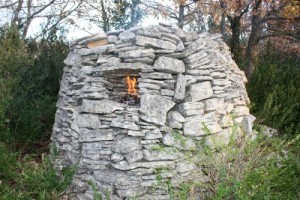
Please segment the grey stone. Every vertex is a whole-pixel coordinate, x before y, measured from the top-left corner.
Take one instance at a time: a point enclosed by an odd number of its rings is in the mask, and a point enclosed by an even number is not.
[[[137,187],[139,188],[134,188],[120,189],[116,190],[116,191],[118,195],[119,196],[123,198],[136,198],[136,196],[140,196],[147,193],[148,189],[143,187]]]
[[[80,136],[79,141],[82,142],[87,142],[104,141],[109,141],[114,140],[114,134],[112,130],[113,129],[106,129],[94,130],[82,129],[82,131],[80,131]]]
[[[189,64],[194,63],[198,61],[202,61],[200,60],[204,58],[209,55],[204,51],[200,51],[198,52],[197,52],[188,56],[184,59],[185,62]]]
[[[141,130],[140,129],[140,127],[136,124],[133,122],[128,121],[124,121],[120,122],[122,121],[113,120],[110,124],[111,127],[114,127],[126,129],[137,131]]]
[[[204,107],[203,103],[199,102],[187,102],[179,104],[178,109],[181,114],[185,117],[191,116],[194,115],[199,115],[204,113]]]
[[[139,58],[125,58],[123,61],[126,63],[132,63],[141,62],[147,64],[151,64],[155,61],[151,58],[147,57],[141,57]]]
[[[139,88],[145,88],[153,90],[158,90],[162,87],[160,86],[155,84],[147,83],[139,82]]]
[[[158,139],[162,138],[162,135],[159,129],[152,129],[154,130],[150,130],[145,133],[145,135],[144,139],[149,140]]]
[[[120,178],[125,176],[127,175],[123,172],[114,170],[95,170],[93,174],[93,175],[95,179],[105,183],[108,184],[114,184],[118,178]]]
[[[83,40],[79,41],[78,44],[88,44],[86,43],[95,41],[99,40],[102,40],[107,38],[107,34],[103,32],[101,32],[95,35],[93,35],[93,36]]]
[[[101,92],[94,92],[90,93],[84,93],[80,94],[80,98],[85,99],[91,99],[96,100],[107,99],[108,97],[109,96],[105,93]]]
[[[172,128],[181,129],[183,126],[184,118],[179,112],[175,111],[170,111],[167,116],[167,122],[169,127]]]
[[[116,42],[118,38],[117,36],[113,35],[109,35],[107,39],[108,41],[108,43],[116,43]]]
[[[178,74],[176,84],[174,97],[174,101],[176,101],[176,102],[184,100],[185,96],[186,89],[186,85],[187,81],[184,75],[180,74]]]
[[[232,128],[225,128],[227,129],[223,129],[220,133],[212,135],[209,136],[205,138],[205,144],[211,148],[213,149],[218,148],[227,147],[231,140],[235,141],[237,138],[241,133],[241,132],[239,129],[235,129],[235,130]]]
[[[193,85],[189,86],[188,90],[187,91],[187,95],[186,100],[192,102],[198,101],[209,98],[210,97],[213,95],[213,91],[210,82],[206,81],[207,82],[203,82],[197,83]]]
[[[145,148],[145,145],[150,145],[155,144],[160,142],[160,140],[156,139],[152,139],[154,140],[142,140],[141,143],[141,145],[142,143]]]
[[[144,137],[145,135],[145,133],[141,131],[128,130],[128,135],[133,136],[140,137]]]
[[[123,160],[124,156],[122,154],[118,153],[113,153],[111,156],[111,160],[115,162],[119,162],[119,161]]]
[[[186,117],[186,122],[184,124],[183,131],[184,129],[184,135],[189,136],[201,136],[209,134],[216,133],[222,130],[220,126],[217,121],[217,118],[214,112],[210,112],[212,113],[203,114],[203,115],[194,116],[187,118]]]
[[[77,64],[81,62],[81,58],[79,54],[72,52],[70,52],[67,57],[64,61],[64,64],[70,66],[74,66],[79,65]]]
[[[213,99],[208,99],[204,101],[204,111],[211,111],[216,110],[217,112],[225,114],[224,111],[225,113],[225,108],[224,99],[222,98],[211,98]]]
[[[203,49],[206,44],[206,41],[202,38],[200,38],[198,39],[192,43],[187,46],[185,50],[185,53],[188,55],[190,55],[202,49]],[[187,36],[187,40],[190,40],[190,37],[193,35],[189,34]]]
[[[102,142],[84,143],[82,145],[82,153],[83,155],[96,154],[102,154],[107,155],[112,154],[110,147],[113,144],[109,141],[100,141]]]
[[[161,56],[155,61],[153,69],[157,70],[157,71],[169,73],[173,74],[177,74],[185,72],[185,67],[183,61],[177,59]]]
[[[135,58],[148,57],[152,59],[155,57],[154,50],[152,49],[136,49],[138,50],[124,51],[119,53],[119,57],[122,58]]]
[[[123,32],[119,34],[119,39],[123,42],[127,42],[136,40],[135,39],[135,34],[133,32],[127,31],[123,31]]]
[[[123,138],[114,142],[113,148],[114,152],[119,153],[129,153],[136,150],[140,149],[141,147],[140,139],[133,137],[127,137]]]
[[[115,50],[115,45],[113,44],[107,44],[109,45],[98,46],[100,47],[95,47],[90,49],[86,48],[78,49],[75,51],[74,52],[79,54],[83,56],[91,55],[92,54],[96,54],[96,55],[112,52]]]
[[[199,37],[197,33],[198,32],[188,32],[190,33],[186,35],[186,41],[188,42],[189,41],[193,41],[198,39]]]
[[[248,115],[250,116],[245,116],[242,121],[240,125],[241,128],[243,132],[249,135],[252,133],[252,129],[253,123],[254,122],[256,118],[252,115]]]
[[[232,112],[236,118],[237,117],[249,115],[249,108],[246,106],[235,106],[232,111]]]
[[[137,34],[142,36],[146,36],[147,37],[160,39],[161,37],[161,33],[157,32],[153,32],[152,30],[152,32],[143,30],[139,30],[138,32],[137,30]]]
[[[111,113],[117,110],[124,110],[124,106],[121,104],[114,101],[106,100],[90,100],[84,99],[82,103],[81,111],[84,112],[89,113],[93,113],[106,114]]]
[[[214,86],[224,86],[232,84],[230,83],[232,82],[224,79],[213,79],[212,84]]]
[[[179,37],[182,41],[186,41],[186,32],[183,30],[179,28],[171,28],[173,34]]]
[[[165,73],[155,72],[151,72],[153,73],[141,73],[141,77],[144,79],[148,79],[161,80],[169,79],[173,79],[173,76],[171,74]]]
[[[195,150],[196,146],[192,139],[186,137],[181,135],[177,137],[176,137],[172,134],[165,134],[162,141],[164,145],[171,146],[176,147],[176,148],[184,150]]]
[[[101,124],[101,123],[98,116],[97,115],[89,114],[81,114],[77,115],[77,116],[75,120],[74,120],[78,127],[81,128],[89,128],[94,129],[98,128]]]
[[[233,124],[233,120],[231,116],[229,115],[222,115],[220,118],[219,123],[222,128],[227,127],[233,126],[234,122]]]
[[[98,86],[83,86],[81,90],[81,92],[86,93],[101,92],[105,92],[107,91],[104,87],[99,84]]]
[[[116,30],[107,32],[107,35],[118,35],[124,31],[124,29],[119,29],[121,30]]]
[[[153,90],[145,88],[140,88],[139,93],[141,95],[149,94],[152,95],[159,95],[160,94],[158,90]]]
[[[131,152],[125,155],[126,159],[127,159],[128,163],[132,163],[143,159],[143,155],[142,151],[137,150],[132,152]]]
[[[211,76],[216,79],[221,79],[226,77],[226,74],[221,72],[213,72],[212,71]]]
[[[154,38],[146,37],[139,35],[137,36],[136,37],[136,44],[141,46],[150,47],[154,47],[163,49],[167,49],[175,51],[177,47],[173,43],[166,41]]]
[[[172,27],[172,25],[168,23],[163,22],[159,22],[158,24],[165,27]]]
[[[195,69],[191,70],[186,70],[186,74],[190,75],[203,77],[204,76],[209,76],[210,72],[211,74],[211,69]],[[212,78],[209,79],[213,80]]]
[[[168,119],[173,120],[180,121],[178,122],[183,122],[186,120],[184,118],[179,112],[175,111],[170,111],[168,114]]]
[[[176,160],[181,158],[185,155],[179,151],[177,151],[173,148],[169,147],[164,147],[163,150],[158,151],[156,150],[143,150],[143,156],[145,160],[150,161],[167,160]]]
[[[115,66],[120,64],[120,58],[114,57],[110,57],[109,59],[108,57],[107,64],[110,66]]]
[[[175,52],[182,51],[185,49],[184,45],[182,41],[179,41],[177,44]]]
[[[173,101],[165,99],[164,97],[157,95],[147,95],[147,94],[141,96],[140,101],[141,106],[140,107],[140,112],[145,115],[149,117],[153,118],[157,120],[157,124],[162,125],[164,125],[166,121],[166,116],[167,112],[176,104]]]
[[[184,162],[179,162],[176,166],[176,168],[175,168],[178,173],[183,173],[193,171],[197,167],[195,163],[186,161],[182,161]]]
[[[160,167],[175,168],[175,162],[173,161],[162,161],[144,162],[137,162],[129,164],[129,163],[125,161],[121,161],[121,162],[114,164],[112,164],[113,167],[117,169],[124,170],[130,170],[138,168],[156,168]]]
[[[119,54],[120,52],[129,51],[141,49],[143,49],[143,48],[138,46],[134,46],[130,45],[130,46],[121,47],[117,46],[114,52],[115,54]]]
[[[173,97],[175,93],[173,90],[163,89],[161,89],[160,92],[161,95],[164,96],[168,96]]]

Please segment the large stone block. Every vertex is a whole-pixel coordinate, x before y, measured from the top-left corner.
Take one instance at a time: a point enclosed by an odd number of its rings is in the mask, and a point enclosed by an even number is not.
[[[140,107],[140,112],[146,116],[146,117],[143,119],[147,121],[147,116],[153,120],[155,121],[150,121],[160,125],[164,125],[166,121],[166,117],[167,113],[175,104],[174,102],[163,97],[159,95],[151,95],[145,94],[147,95],[142,95],[140,101],[141,106]]]
[[[158,48],[171,50],[174,51],[178,48],[177,47],[176,45],[172,43],[167,41],[154,38],[147,37],[139,35],[136,38],[136,44],[141,46],[150,47],[154,47]]]
[[[108,100],[107,99],[103,100],[90,100],[84,99],[82,103],[81,111],[84,112],[89,113],[93,113],[106,114],[111,113],[117,110],[124,110],[124,105],[121,104],[114,101]]]
[[[168,57],[161,56],[155,61],[153,69],[157,70],[157,71],[169,73],[173,74],[177,74],[185,72],[185,67],[183,61],[176,59]]]
[[[206,82],[202,82],[194,84],[189,87],[187,91],[187,96],[186,100],[191,102],[195,102],[200,101],[204,99],[206,99],[212,96],[213,96],[213,91],[211,85],[209,81],[204,81]]]
[[[212,113],[203,114],[203,115],[194,116],[187,118],[183,128],[184,130],[184,135],[189,136],[201,136],[209,134],[216,133],[222,130],[219,124],[218,123],[217,118],[214,112],[210,112]]]
[[[185,97],[186,89],[186,87],[187,81],[185,76],[181,74],[178,74],[176,84],[174,97],[174,101],[178,102],[179,101],[183,101]]]
[[[135,137],[126,137],[116,141],[113,146],[113,148],[114,152],[119,153],[129,153],[136,150],[140,149],[141,147],[140,139]]]

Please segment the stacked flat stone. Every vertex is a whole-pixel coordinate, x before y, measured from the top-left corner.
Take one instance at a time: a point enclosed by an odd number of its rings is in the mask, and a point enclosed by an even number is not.
[[[163,180],[169,179],[175,186],[183,182],[195,179],[204,183],[209,181],[207,176],[201,171],[200,162],[193,152],[201,148],[198,141],[202,140],[213,149],[217,149],[221,145],[227,145],[234,133],[247,134],[251,132],[253,119],[247,106],[249,102],[245,87],[246,78],[244,74],[237,66],[232,58],[228,47],[222,40],[220,34],[185,32],[178,28],[174,28],[164,24],[155,26],[130,28],[132,29],[97,34],[74,41],[70,44],[70,52],[65,61],[65,65],[57,106],[56,118],[52,136],[53,144],[58,152],[54,162],[59,171],[67,167],[76,166],[76,171],[71,185],[68,191],[72,199],[93,199],[92,186],[87,182],[92,182],[102,194],[109,193],[111,199],[126,199],[134,197],[141,199],[170,199],[168,192],[157,185],[157,169],[169,169],[160,175]],[[140,98],[140,107],[134,107],[119,103],[110,99],[112,83],[107,80],[106,75],[119,70],[138,70],[140,75],[138,82]]]

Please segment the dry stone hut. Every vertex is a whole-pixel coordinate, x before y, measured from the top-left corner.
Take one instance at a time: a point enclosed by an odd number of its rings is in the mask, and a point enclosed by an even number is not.
[[[157,173],[159,169],[167,169],[160,176],[162,180],[170,180],[173,185],[196,179],[205,183],[208,179],[199,166],[199,158],[193,153],[201,148],[199,140],[213,149],[228,144],[232,134],[248,134],[251,130],[252,119],[247,106],[249,102],[245,87],[246,78],[244,74],[237,66],[232,58],[228,47],[222,40],[220,34],[216,34],[188,32],[162,24],[155,26],[137,27],[126,30],[101,33],[73,41],[70,45],[70,52],[66,60],[57,106],[56,119],[52,136],[53,145],[57,151],[54,163],[58,170],[73,166],[77,167],[68,193],[72,199],[93,199],[92,183],[100,193],[109,194],[111,199],[127,199],[135,197],[142,199],[170,199],[167,191],[157,186]]]

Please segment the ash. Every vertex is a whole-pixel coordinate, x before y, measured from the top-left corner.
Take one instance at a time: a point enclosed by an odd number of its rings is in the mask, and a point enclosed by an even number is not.
[[[119,102],[130,106],[138,106],[136,107],[140,106],[140,99],[138,95],[126,94],[122,96]]]

